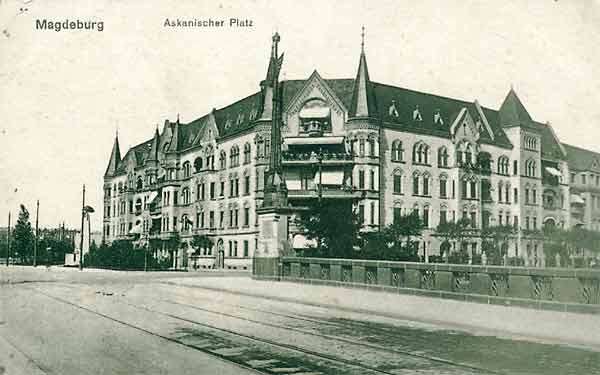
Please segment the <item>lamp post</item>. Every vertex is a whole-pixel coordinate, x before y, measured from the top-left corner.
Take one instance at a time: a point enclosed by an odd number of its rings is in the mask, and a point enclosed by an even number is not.
[[[84,229],[85,207],[85,184],[83,185],[82,200],[81,222],[81,229],[80,246],[80,250],[79,269],[82,270],[83,268],[83,241]]]
[[[7,238],[7,247],[6,260],[6,264],[7,268],[9,266],[10,250],[10,239],[11,219],[11,212],[9,211],[8,215],[8,219]]]
[[[33,267],[37,267],[37,252],[38,234],[39,214],[39,200],[37,200],[36,209],[36,224],[35,233],[34,246],[33,263]]]

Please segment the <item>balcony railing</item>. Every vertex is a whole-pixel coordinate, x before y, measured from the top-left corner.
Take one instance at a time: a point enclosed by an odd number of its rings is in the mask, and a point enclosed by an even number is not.
[[[285,163],[318,163],[320,158],[323,164],[342,163],[351,163],[353,160],[353,155],[345,153],[324,153],[319,155],[315,152],[309,153],[297,153],[284,152],[282,155],[282,161]]]

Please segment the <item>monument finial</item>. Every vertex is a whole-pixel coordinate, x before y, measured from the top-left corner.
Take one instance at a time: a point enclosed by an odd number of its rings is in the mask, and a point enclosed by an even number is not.
[[[364,24],[361,29],[362,30],[361,35],[361,53],[364,53],[364,41],[365,33],[365,29]]]

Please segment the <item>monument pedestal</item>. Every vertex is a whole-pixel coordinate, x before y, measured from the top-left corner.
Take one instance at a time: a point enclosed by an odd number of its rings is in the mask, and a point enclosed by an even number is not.
[[[289,224],[288,219],[291,213],[289,209],[284,207],[268,207],[257,210],[259,225],[259,235],[258,244],[253,259],[253,278],[260,279],[279,279],[282,271],[281,258],[289,252],[290,246],[288,238],[289,228]]]

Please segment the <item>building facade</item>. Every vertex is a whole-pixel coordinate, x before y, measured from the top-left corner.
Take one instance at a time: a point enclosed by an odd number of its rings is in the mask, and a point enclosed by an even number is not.
[[[463,101],[370,81],[365,52],[362,47],[355,79],[325,79],[315,70],[306,80],[284,80],[277,85],[282,102],[282,164],[290,207],[300,207],[314,199],[349,199],[362,221],[362,231],[375,231],[394,222],[396,218],[416,210],[426,227],[419,250],[424,259],[440,253],[440,241],[433,233],[438,224],[467,217],[475,233],[486,226],[511,225],[518,229],[508,248],[508,256],[523,258],[527,265],[543,264],[543,250],[539,236],[531,235],[547,224],[568,228],[574,223],[600,229],[600,187],[576,185],[577,176],[594,173],[597,182],[600,177],[599,162],[587,166],[573,165],[572,147],[561,144],[550,125],[533,120],[512,88],[498,110],[484,107],[477,101]],[[167,120],[151,139],[131,148],[122,158],[116,137],[104,179],[104,241],[133,238],[142,243],[161,243],[155,255],[168,258],[173,266],[249,268],[259,235],[256,211],[262,204],[265,172],[269,164],[270,138],[273,91],[266,83],[273,69],[270,64],[259,91],[228,106],[211,112],[187,124]],[[192,255],[188,244],[195,234],[211,237],[214,247]],[[481,253],[481,240],[474,236],[463,244],[471,254]],[[597,205],[577,216],[571,210],[581,210],[581,201],[593,202]],[[165,245],[173,237],[182,238],[184,245],[176,250]],[[297,245],[297,230],[292,224],[289,243]],[[273,52],[276,56],[278,38],[274,38]]]

